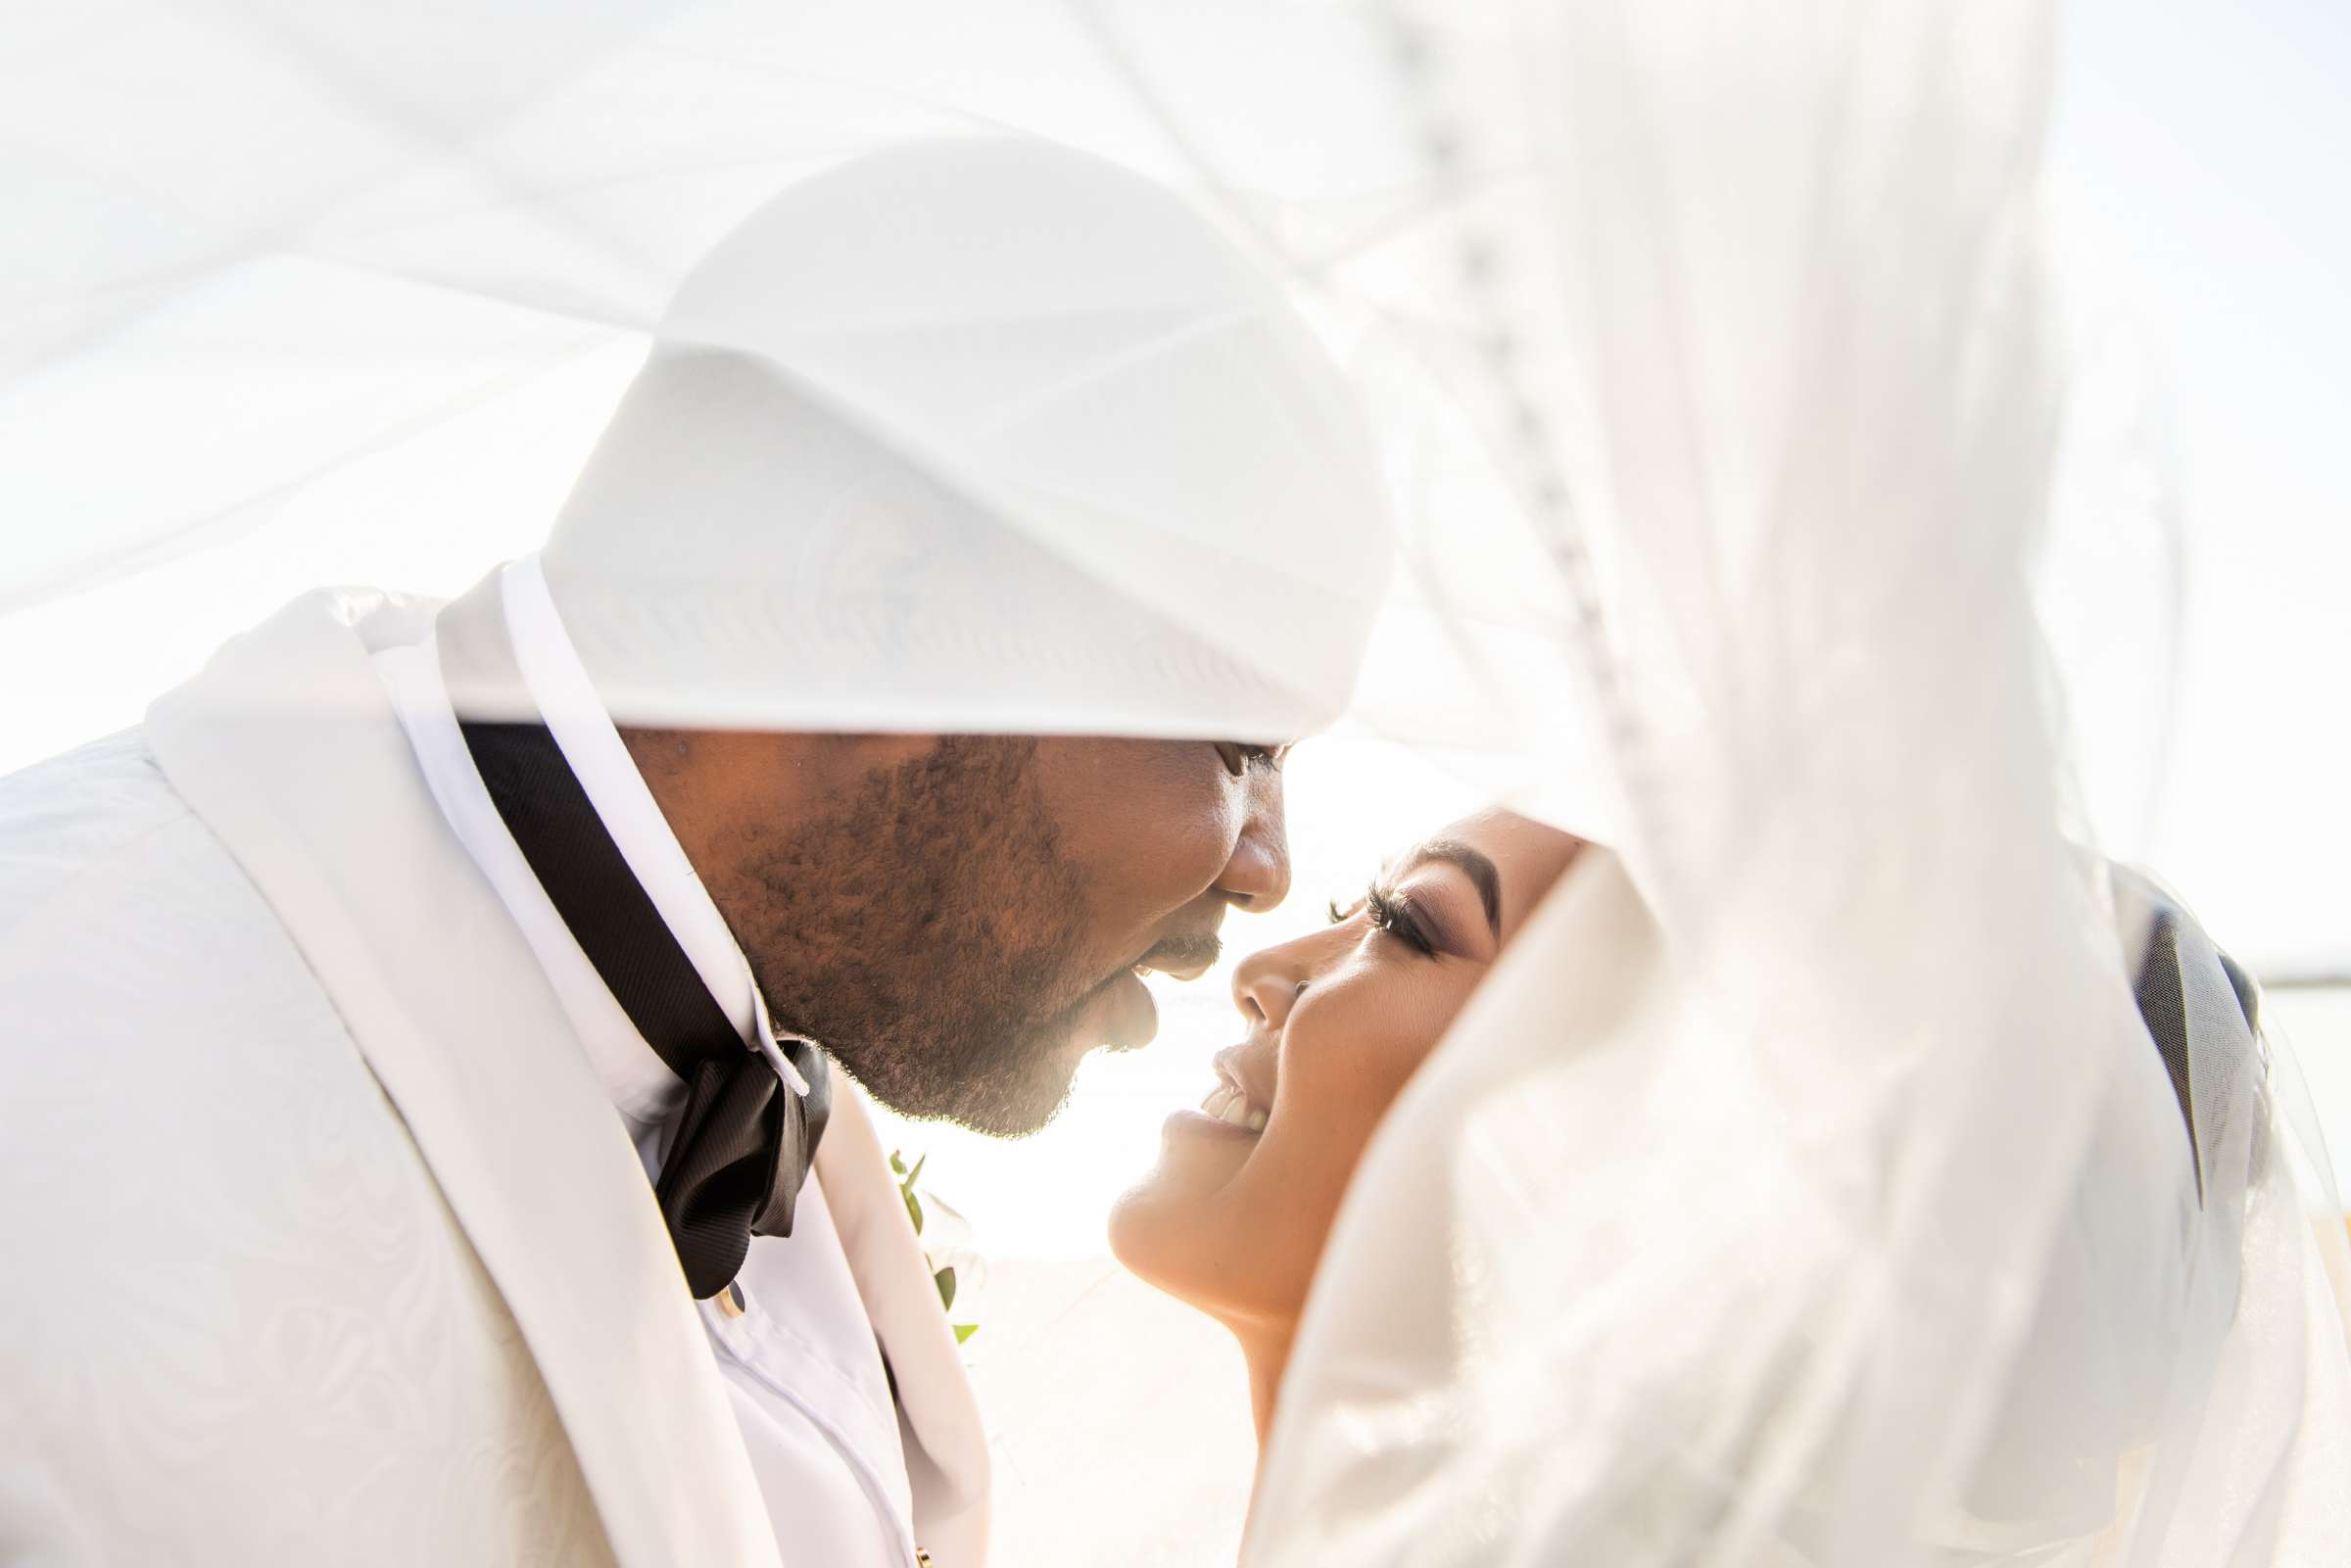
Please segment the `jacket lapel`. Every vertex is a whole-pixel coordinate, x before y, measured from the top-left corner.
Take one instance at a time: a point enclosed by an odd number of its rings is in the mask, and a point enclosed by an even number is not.
[[[304,952],[411,1136],[530,1347],[595,1497],[616,1560],[627,1567],[777,1563],[775,1542],[715,1366],[635,1153],[584,1062],[539,968],[492,891],[446,828],[372,670],[371,650],[421,638],[433,606],[365,591],[319,591],[223,647],[197,678],[159,700],[148,714],[148,740],[170,783],[229,848]]]
[[[815,1169],[865,1309],[895,1376],[918,1542],[941,1568],[962,1568],[985,1560],[990,1468],[984,1429],[948,1317],[859,1092],[836,1078],[832,1118],[815,1157]]]

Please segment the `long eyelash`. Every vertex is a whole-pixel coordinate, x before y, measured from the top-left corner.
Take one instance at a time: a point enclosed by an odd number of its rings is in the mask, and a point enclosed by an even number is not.
[[[1423,956],[1435,956],[1434,944],[1412,916],[1405,901],[1392,897],[1374,882],[1366,891],[1364,908],[1374,927],[1393,935]]]

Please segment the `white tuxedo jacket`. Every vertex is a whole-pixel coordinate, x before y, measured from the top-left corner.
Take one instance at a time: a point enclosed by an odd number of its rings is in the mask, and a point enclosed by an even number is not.
[[[311,594],[222,649],[203,674],[151,708],[145,727],[0,781],[0,1102],[9,1116],[0,1220],[0,1558],[49,1563],[771,1565],[808,1560],[770,1520],[641,1164],[519,931],[441,818],[367,659],[373,649],[419,638],[432,606],[357,590]],[[916,1541],[941,1568],[980,1563],[985,1545],[986,1455],[950,1332],[867,1118],[843,1092],[815,1169],[867,1315],[895,1374]],[[822,1368],[779,1393],[821,1417]],[[824,1476],[809,1507],[842,1506],[838,1476]]]

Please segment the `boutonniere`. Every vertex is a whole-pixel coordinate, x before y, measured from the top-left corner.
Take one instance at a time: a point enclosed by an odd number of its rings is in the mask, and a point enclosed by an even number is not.
[[[891,1151],[888,1162],[941,1301],[959,1346],[969,1340],[980,1328],[976,1321],[954,1321],[955,1307],[959,1297],[969,1305],[984,1277],[984,1265],[972,1245],[971,1226],[957,1211],[936,1195],[917,1188],[929,1156],[923,1155],[909,1167],[898,1151]]]

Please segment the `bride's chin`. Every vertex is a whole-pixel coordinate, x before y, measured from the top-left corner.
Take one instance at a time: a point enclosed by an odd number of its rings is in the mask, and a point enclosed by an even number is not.
[[[1165,1247],[1160,1244],[1169,1218],[1163,1212],[1164,1195],[1156,1190],[1156,1170],[1117,1197],[1109,1212],[1106,1229],[1107,1243],[1112,1256],[1130,1272],[1164,1291],[1171,1288],[1162,1275]]]
[[[1108,1215],[1107,1238],[1112,1255],[1130,1271],[1178,1298],[1190,1299],[1180,1284],[1203,1255],[1220,1251],[1213,1200],[1231,1172],[1221,1179],[1211,1173],[1176,1165],[1167,1157],[1116,1200]]]
[[[1162,1159],[1116,1199],[1110,1214],[1114,1241],[1123,1222],[1144,1222],[1154,1228],[1165,1226],[1187,1226],[1204,1222],[1205,1200],[1223,1183],[1218,1179],[1202,1180],[1206,1173],[1173,1161],[1163,1152]]]

